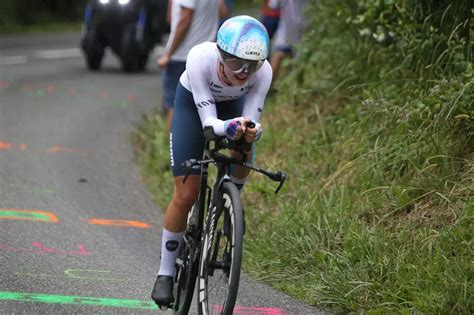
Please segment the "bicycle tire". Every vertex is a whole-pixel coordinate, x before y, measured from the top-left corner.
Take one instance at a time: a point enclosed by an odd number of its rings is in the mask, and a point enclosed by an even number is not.
[[[216,206],[208,212],[206,221],[204,238],[201,247],[201,256],[199,268],[198,290],[198,314],[206,315],[215,314],[232,314],[236,301],[240,277],[243,243],[243,212],[240,199],[240,195],[236,187],[232,182],[227,181],[223,183],[217,196]],[[223,283],[219,284],[219,280],[223,280]]]
[[[193,234],[196,231],[190,230],[190,225],[188,224],[183,241],[181,244],[178,255],[174,280],[174,291],[175,301],[173,305],[174,314],[181,315],[188,314],[190,306],[192,302],[196,280],[198,273],[199,260],[196,257],[196,251],[198,251],[197,244],[193,244]]]

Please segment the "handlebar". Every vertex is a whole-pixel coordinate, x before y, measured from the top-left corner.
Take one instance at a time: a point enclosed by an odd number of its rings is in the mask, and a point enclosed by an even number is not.
[[[248,168],[263,174],[272,180],[279,183],[279,185],[275,191],[275,193],[278,193],[287,178],[287,174],[280,171],[276,172],[277,173],[262,169],[248,162],[245,162],[216,152],[212,158],[208,159],[201,160],[191,159],[185,161],[181,165],[186,175],[184,181],[187,179],[188,175],[194,166],[199,165],[199,166],[207,164],[216,163],[224,163],[241,165]]]
[[[216,151],[222,149],[231,149],[237,151],[244,152],[248,152],[252,149],[252,144],[245,141],[243,136],[240,140],[235,141],[227,139],[225,136],[219,136],[215,134],[212,126],[206,126],[203,131],[204,136],[207,141],[215,141],[216,145]],[[256,124],[252,121],[247,123],[246,127],[251,129],[255,128]]]
[[[199,165],[199,166],[209,164],[223,163],[241,165],[265,175],[272,180],[279,183],[279,185],[274,193],[278,193],[285,181],[287,177],[286,173],[279,171],[276,173],[262,169],[248,162],[230,157],[220,153],[218,151],[222,149],[230,149],[242,152],[243,153],[250,151],[253,144],[245,142],[243,138],[239,140],[235,141],[230,140],[225,137],[216,135],[212,126],[206,126],[203,131],[203,133],[207,143],[214,141],[216,145],[213,149],[210,150],[210,158],[201,160],[191,159],[187,160],[181,164],[185,174],[186,174],[183,182],[185,182],[191,171],[194,166]],[[253,121],[248,122],[246,127],[251,128],[255,128],[256,125]]]

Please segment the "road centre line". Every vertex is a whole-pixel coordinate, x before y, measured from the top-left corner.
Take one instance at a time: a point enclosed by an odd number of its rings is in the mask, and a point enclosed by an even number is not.
[[[41,50],[37,50],[33,51],[31,57],[34,59],[42,59],[49,60],[69,58],[77,58],[83,56],[81,49],[77,48],[61,48],[63,49]],[[0,65],[7,65],[24,64],[32,60],[24,55],[14,55],[12,56],[0,56]],[[162,55],[164,51],[164,45],[160,45],[155,47],[152,54],[155,56]]]
[[[83,56],[79,48],[64,48],[66,49],[46,50],[42,50],[34,51],[33,54],[34,57],[40,59],[52,59],[73,58],[79,57]]]
[[[23,64],[27,63],[28,59],[27,57],[22,55],[17,55],[19,56],[0,56],[0,65],[8,65]]]

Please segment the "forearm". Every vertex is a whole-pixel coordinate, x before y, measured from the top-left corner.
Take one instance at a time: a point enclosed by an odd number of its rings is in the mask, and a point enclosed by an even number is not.
[[[176,31],[172,40],[172,42],[166,54],[171,57],[181,44],[186,36],[191,24],[191,21],[190,21],[182,19],[178,22],[176,29]]]

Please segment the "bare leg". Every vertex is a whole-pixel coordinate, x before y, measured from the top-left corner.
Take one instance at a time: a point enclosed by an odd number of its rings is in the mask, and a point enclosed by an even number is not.
[[[162,237],[161,257],[160,268],[158,275],[172,277],[175,271],[175,262],[187,222],[187,215],[195,200],[198,194],[199,184],[199,176],[189,176],[185,184],[182,181],[184,177],[180,176],[175,178],[174,193],[171,201],[166,211]]]
[[[232,173],[233,176],[238,179],[244,179],[248,177],[250,170],[247,168],[243,166],[236,166],[234,171]],[[238,152],[234,151],[231,151],[231,156],[238,159],[243,160],[243,155]],[[246,161],[248,162],[251,161],[252,155],[252,151],[246,153],[246,157],[247,157]]]
[[[275,51],[272,55],[270,62],[271,66],[272,66],[273,76],[273,81],[275,81],[276,80],[278,76],[278,73],[282,60],[285,58],[286,54],[280,51]]]
[[[184,176],[174,177],[174,191],[172,199],[167,208],[165,216],[164,227],[168,230],[174,232],[181,232],[185,230],[187,222],[187,215],[198,195],[199,190],[200,176],[196,175],[192,175],[187,178],[186,183],[183,183]]]

